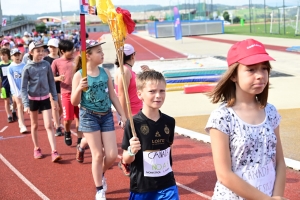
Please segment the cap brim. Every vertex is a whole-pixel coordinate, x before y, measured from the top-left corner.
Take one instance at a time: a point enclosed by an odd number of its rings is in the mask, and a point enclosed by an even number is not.
[[[101,42],[103,43],[98,43],[94,45],[88,46],[87,49],[92,48],[96,46],[97,46],[107,43],[105,42]]]
[[[263,62],[270,61],[275,61],[275,59],[271,57],[267,54],[255,54],[257,55],[253,55],[242,59],[238,61],[240,63],[244,65],[252,65]]]

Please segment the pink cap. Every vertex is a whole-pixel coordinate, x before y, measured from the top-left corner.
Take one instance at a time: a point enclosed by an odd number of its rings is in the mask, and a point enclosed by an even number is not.
[[[227,60],[228,66],[230,66],[235,63],[239,63],[245,65],[252,65],[263,62],[272,60],[276,60],[271,57],[267,53],[263,44],[253,39],[249,39],[239,42],[235,43],[229,50],[227,56]]]
[[[124,44],[124,54],[127,56],[132,55],[135,51],[133,46],[129,44]]]
[[[9,41],[5,39],[6,40],[2,40],[1,45],[2,46],[4,46],[6,44],[10,44],[10,42]]]

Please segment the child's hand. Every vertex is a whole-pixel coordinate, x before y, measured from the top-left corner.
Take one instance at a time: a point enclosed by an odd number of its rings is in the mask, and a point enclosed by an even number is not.
[[[55,101],[54,100],[53,105],[54,110],[60,111],[59,110],[59,108],[58,103],[59,102]]]
[[[119,125],[122,126],[120,127],[124,129],[124,126],[127,120],[126,116],[121,116],[121,121],[120,119]]]
[[[81,91],[88,87],[87,77],[85,77],[81,79],[79,83],[78,87]]]
[[[141,68],[143,72],[145,71],[149,71],[150,70],[148,66],[146,65],[142,65]]]
[[[25,107],[27,108],[24,108],[24,112],[29,114],[30,112],[30,111],[29,107]]]
[[[60,75],[59,78],[59,79],[62,83],[65,79],[65,76],[64,75]]]
[[[131,151],[134,155],[135,154],[141,149],[141,145],[139,139],[137,137],[133,137],[129,140]]]

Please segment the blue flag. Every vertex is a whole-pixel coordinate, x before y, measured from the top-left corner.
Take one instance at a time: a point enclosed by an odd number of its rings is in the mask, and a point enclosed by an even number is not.
[[[181,26],[180,15],[179,11],[177,7],[174,7],[174,28],[175,36],[175,40],[178,40],[182,39],[182,31]]]

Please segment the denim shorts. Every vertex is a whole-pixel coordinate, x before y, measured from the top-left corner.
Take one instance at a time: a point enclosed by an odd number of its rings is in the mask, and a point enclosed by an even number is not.
[[[79,112],[79,131],[86,132],[93,132],[98,131],[105,132],[114,131],[115,129],[114,124],[113,115],[111,111],[104,115],[97,115],[93,113],[92,112],[92,111],[80,109]]]

